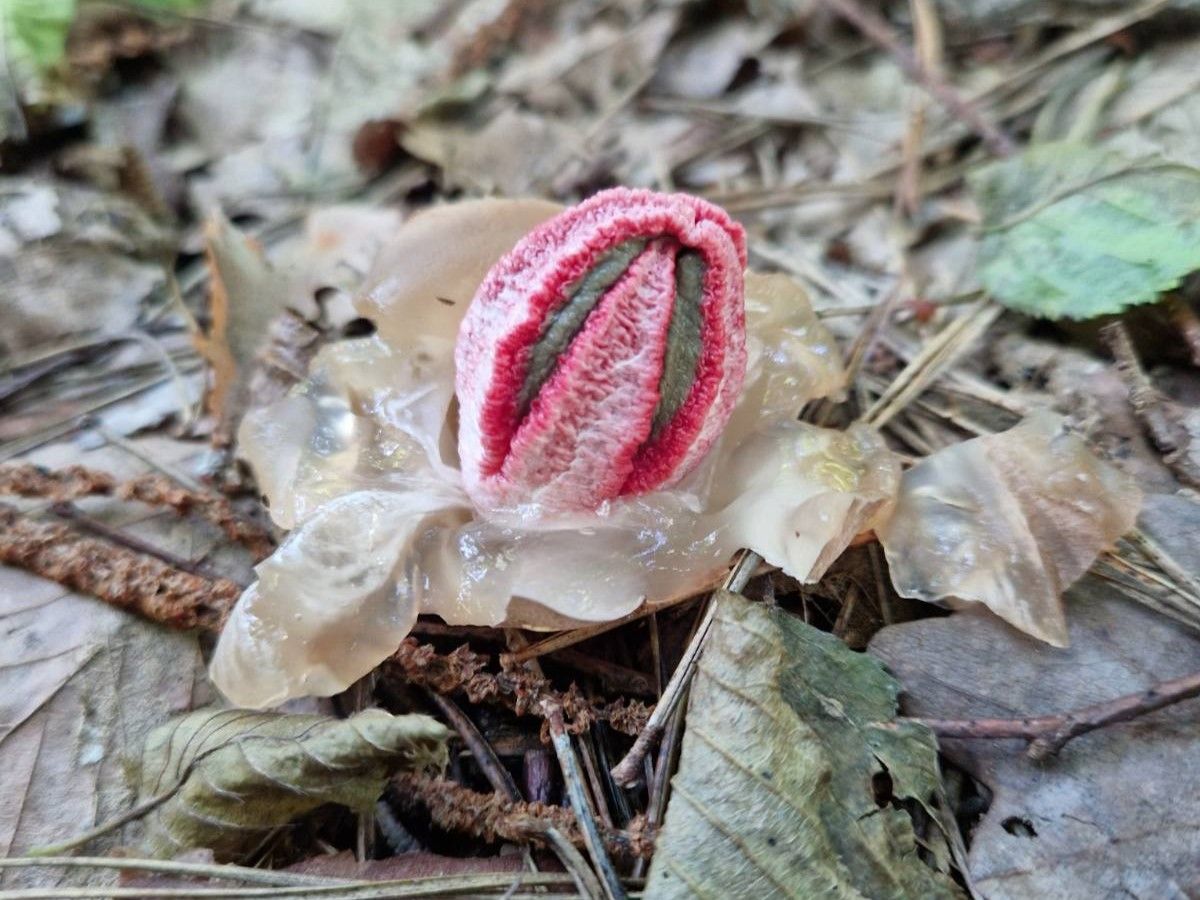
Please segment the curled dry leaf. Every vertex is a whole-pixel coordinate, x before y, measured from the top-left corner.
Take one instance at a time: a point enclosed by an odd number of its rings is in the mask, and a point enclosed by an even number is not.
[[[904,474],[893,515],[876,529],[887,556],[893,582],[900,595],[957,606],[964,603],[981,603],[1015,627],[1056,646],[1066,646],[1068,633],[1060,594],[1083,574],[1101,551],[1134,526],[1142,494],[1130,478],[1094,456],[1081,439],[1065,431],[1061,418],[1041,411],[1007,432],[973,439],[937,452]]]
[[[146,841],[154,854],[169,857],[189,847],[211,848],[218,860],[235,860],[258,843],[267,830],[285,824],[325,803],[337,803],[356,809],[369,809],[379,797],[389,775],[445,765],[447,728],[424,715],[394,716],[373,708],[341,720],[318,716],[255,713],[244,710],[196,711],[157,728],[147,736],[141,759],[139,801],[144,802],[167,795],[168,799],[148,815]]]
[[[947,875],[917,855],[918,845],[940,849],[944,866],[948,837],[935,824],[928,835],[917,836],[912,817],[900,801],[915,801],[938,823],[943,808],[935,739],[925,727],[896,719],[898,685],[874,660],[787,613],[728,593],[717,596],[719,608],[693,683],[679,769],[646,886],[647,898],[714,896],[726,898],[793,897],[949,898],[961,895]],[[880,800],[873,785],[887,774],[892,794]]]
[[[335,692],[380,664],[419,613],[433,613],[452,623],[554,627],[618,617],[639,606],[703,589],[716,578],[739,548],[750,545],[800,579],[812,580],[884,509],[898,479],[898,462],[866,429],[840,434],[794,421],[806,400],[841,390],[841,356],[797,285],[780,276],[746,278],[745,384],[723,433],[699,465],[671,488],[610,499],[597,509],[545,510],[533,504],[510,510],[483,509],[468,496],[460,466],[454,390],[453,344],[469,300],[496,259],[557,208],[539,201],[489,201],[461,203],[419,215],[402,228],[359,299],[360,310],[379,324],[373,338],[330,345],[319,354],[309,378],[284,400],[246,418],[238,445],[258,477],[276,523],[295,530],[237,605],[219,644],[211,672],[218,686],[239,704],[263,706],[302,694]]]
[[[210,272],[209,325],[205,333],[195,335],[196,347],[212,367],[212,380],[206,399],[206,407],[218,420],[218,437],[227,442],[231,437],[249,400],[247,388],[254,356],[265,339],[271,321],[286,308],[286,282],[276,276],[256,245],[238,230],[221,213],[214,213],[205,226],[206,260]]]

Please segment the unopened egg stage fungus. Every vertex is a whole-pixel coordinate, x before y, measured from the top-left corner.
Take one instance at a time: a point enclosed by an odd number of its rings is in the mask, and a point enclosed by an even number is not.
[[[742,387],[746,362],[743,286],[746,255],[743,230],[720,209],[695,197],[620,189],[602,193],[531,231],[487,274],[463,320],[455,353],[460,419],[458,445],[466,491],[483,510],[535,503],[550,509],[594,510],[604,501],[674,485],[704,457],[727,422]]]
[[[963,546],[962,521],[949,541],[935,533],[941,520],[909,501],[902,526],[886,527],[901,486],[900,461],[871,428],[823,429],[796,420],[805,402],[840,392],[844,378],[837,346],[815,317],[803,291],[786,276],[747,273],[743,230],[713,204],[685,195],[614,188],[568,210],[536,200],[480,200],[447,205],[416,215],[399,229],[355,303],[378,327],[373,337],[329,344],[288,398],[248,414],[239,432],[239,451],[253,469],[276,523],[292,531],[238,602],[220,638],[210,670],[215,684],[237,705],[266,707],[295,696],[338,693],[388,658],[422,612],[456,624],[557,628],[610,619],[703,589],[717,580],[739,548],[750,548],[800,581],[816,581],[857,535],[872,528],[935,548]],[[1129,516],[1105,515],[1104,524],[1071,545],[1078,560],[1100,550]],[[1136,491],[1111,491],[1119,475],[1093,478],[1095,510],[1130,503]],[[952,587],[927,590],[918,573],[902,586],[910,595],[943,597]],[[971,598],[993,605],[987,591]]]

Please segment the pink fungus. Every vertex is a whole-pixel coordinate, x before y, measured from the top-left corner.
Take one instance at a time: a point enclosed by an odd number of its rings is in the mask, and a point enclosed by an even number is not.
[[[741,389],[746,365],[743,284],[746,259],[744,232],[723,210],[693,196],[619,188],[602,192],[535,228],[492,268],[478,290],[461,326],[455,353],[457,394],[460,404],[459,450],[466,489],[480,509],[508,508],[533,503],[552,510],[588,510],[616,497],[643,493],[673,485],[703,458],[728,420]]]

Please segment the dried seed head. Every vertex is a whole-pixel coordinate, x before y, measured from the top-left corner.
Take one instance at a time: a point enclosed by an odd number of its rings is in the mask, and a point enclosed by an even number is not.
[[[743,274],[746,260],[743,231],[724,211],[696,197],[617,188],[599,194],[538,227],[493,267],[477,292],[460,330],[455,356],[460,414],[459,449],[466,488],[479,508],[494,509],[536,503],[550,510],[594,509],[608,499],[669,486],[687,473],[707,452],[730,416],[745,373]]]

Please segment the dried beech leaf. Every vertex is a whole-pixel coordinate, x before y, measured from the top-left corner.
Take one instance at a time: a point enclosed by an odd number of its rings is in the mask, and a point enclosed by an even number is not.
[[[247,386],[255,353],[266,339],[270,323],[287,306],[286,282],[275,274],[255,245],[218,212],[205,225],[206,259],[210,273],[209,315],[210,323],[206,333],[196,335],[197,349],[212,367],[212,381],[206,400],[207,409],[218,418],[217,434],[227,439],[232,434],[248,400]]]
[[[1041,411],[1007,432],[973,439],[937,452],[904,474],[894,514],[876,529],[887,556],[893,582],[899,594],[931,602],[981,603],[1015,627],[1056,646],[1066,646],[1067,630],[1060,594],[1086,571],[1098,554],[1133,526],[1141,504],[1141,492],[1130,478],[1094,456],[1082,440],[1065,431],[1061,418]]]
[[[896,719],[898,686],[879,663],[784,612],[724,592],[691,691],[681,761],[644,894],[650,900],[703,896],[729,898],[796,897],[945,898],[962,896],[950,878],[918,857],[918,846],[947,848],[946,839],[936,827],[918,838],[910,815],[897,800],[919,803],[936,823],[941,792],[935,739],[925,727]],[[890,778],[891,796],[879,801],[873,783]]]
[[[382,251],[356,302],[361,315],[375,322],[382,338],[398,351],[416,346],[424,337],[454,342],[461,318],[488,270],[532,228],[561,211],[561,206],[542,200],[502,200],[484,199],[444,205],[421,212],[407,221]]]
[[[148,816],[147,841],[152,853],[170,858],[188,847],[210,848],[219,860],[235,860],[258,843],[267,830],[284,825],[325,803],[337,803],[359,810],[372,807],[390,774],[445,765],[447,729],[425,715],[394,716],[373,708],[346,719],[227,710],[193,712],[157,728],[147,736],[141,763],[139,798],[143,802],[169,793],[170,797]]]

